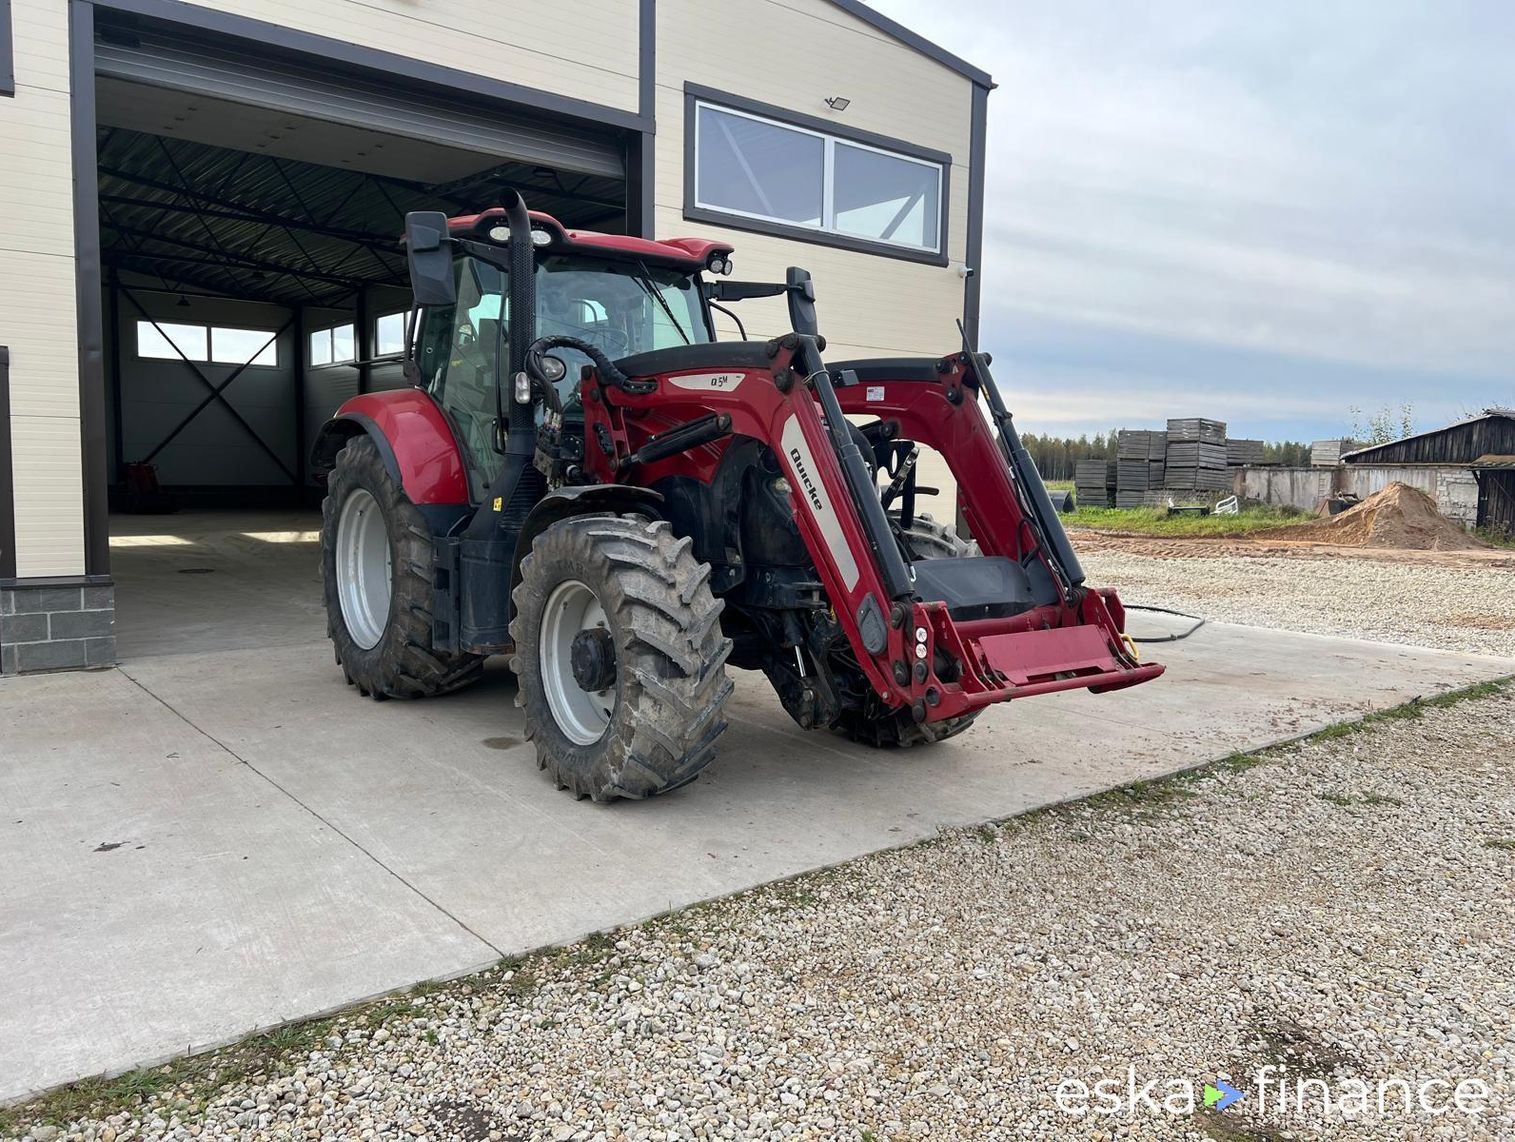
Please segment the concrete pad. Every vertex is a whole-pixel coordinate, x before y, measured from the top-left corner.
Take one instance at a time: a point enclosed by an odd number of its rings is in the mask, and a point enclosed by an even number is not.
[[[458,972],[493,961],[497,953],[305,807],[236,759],[117,671],[0,679],[0,1016],[0,1098],[234,1039],[252,1031],[436,975]]]
[[[153,655],[296,645],[321,637],[325,630],[318,533],[321,523],[319,511],[187,510],[166,515],[119,515],[111,518],[111,562],[116,591],[116,649],[122,662]]]
[[[489,941],[507,952],[530,948],[930,835],[939,828],[1000,817],[1252,748],[1435,690],[1515,672],[1515,662],[1215,624],[1162,650],[1171,672],[1155,683],[1110,695],[1064,694],[993,708],[970,733],[936,748],[880,752],[793,726],[761,676],[738,671],[731,723],[716,764],[695,784],[664,799],[599,806],[554,790],[536,770],[508,671],[496,668],[479,686],[449,698],[418,703],[363,701],[345,684],[322,646],[153,660],[126,669]],[[236,677],[239,702],[226,702],[226,676]]]
[[[655,801],[597,806],[555,790],[536,770],[506,669],[458,696],[415,703],[365,701],[343,683],[326,643],[138,659],[117,674],[17,680],[50,690],[0,689],[10,723],[30,727],[2,766],[6,802],[25,803],[34,832],[0,831],[0,864],[22,869],[23,896],[0,909],[0,977],[10,983],[0,1007],[0,1095],[223,1038],[236,1029],[317,1012],[388,987],[453,973],[502,952],[526,950],[933,834],[939,827],[981,822],[1268,744],[1374,708],[1515,671],[1515,661],[1213,624],[1186,641],[1153,649],[1171,671],[1155,683],[1111,695],[1064,694],[991,709],[967,735],[931,749],[878,752],[793,726],[760,676],[740,673],[720,759],[695,785]],[[205,732],[224,750],[170,721],[144,689]],[[148,848],[93,854],[94,843],[149,836]],[[46,719],[81,708],[64,742]],[[164,849],[150,876],[106,859],[146,860]],[[1187,625],[1139,615],[1132,621],[1155,633]],[[130,949],[131,964],[118,965],[111,948]]]

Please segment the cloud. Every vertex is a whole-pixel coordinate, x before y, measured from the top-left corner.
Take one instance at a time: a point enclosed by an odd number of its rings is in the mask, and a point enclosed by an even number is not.
[[[875,0],[880,10],[991,71],[1000,86],[991,96],[983,284],[985,344],[1001,350],[1038,325],[1089,338],[1110,332],[1126,352],[1137,337],[1193,346],[1221,369],[1211,350],[1274,355],[1289,368],[1275,385],[1298,415],[1373,402],[1378,391],[1413,378],[1438,407],[1508,399],[1515,367],[1515,217],[1508,200],[1515,181],[1515,91],[1515,6],[1455,1],[1434,5],[1398,0],[1352,3],[1150,0],[1141,4],[972,0],[949,7],[920,0]],[[1113,359],[1081,362],[1085,370],[1157,399],[1183,387]],[[1223,371],[1206,389],[1244,409]]]

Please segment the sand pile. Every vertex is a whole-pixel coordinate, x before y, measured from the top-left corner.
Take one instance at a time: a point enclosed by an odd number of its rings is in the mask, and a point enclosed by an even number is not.
[[[1488,546],[1469,534],[1459,525],[1441,515],[1432,499],[1420,490],[1401,482],[1395,482],[1350,509],[1328,520],[1287,526],[1258,533],[1259,538],[1332,544],[1340,546],[1424,550],[1471,550]]]

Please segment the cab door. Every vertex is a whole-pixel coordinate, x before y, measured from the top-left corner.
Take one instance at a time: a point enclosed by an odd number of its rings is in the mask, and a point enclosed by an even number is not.
[[[427,308],[422,314],[415,356],[422,385],[448,418],[463,451],[473,503],[481,502],[500,473],[503,459],[502,385],[508,384],[508,339],[505,270],[466,256],[456,261],[457,300],[453,306]]]

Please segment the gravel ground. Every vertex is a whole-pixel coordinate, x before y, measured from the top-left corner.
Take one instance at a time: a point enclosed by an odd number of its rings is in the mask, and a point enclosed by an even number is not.
[[[267,1073],[238,1080],[199,1110],[176,1104],[189,1088],[159,1090],[145,1106],[32,1138],[585,1139],[1218,1139],[1515,1138],[1515,1105],[1515,688],[1284,750],[1249,768],[1241,764],[883,853],[309,1029]],[[1268,1062],[1331,1084],[1332,1098],[1388,1077],[1487,1083],[1478,1115],[1404,1113],[1391,1089],[1389,1115],[1326,1116],[1312,1087],[1304,1111],[1257,1110],[1256,1068]],[[1063,1080],[1126,1079],[1129,1066],[1160,1102],[1129,1117],[1060,1111],[1055,1094]],[[1169,1113],[1160,1101],[1224,1074],[1246,1095],[1229,1110]],[[1429,1087],[1433,1108],[1450,1095]]]
[[[1364,559],[1323,559],[1235,557],[1169,559],[1105,549],[1080,554],[1092,582],[1118,588],[1124,600],[1179,609],[1221,621],[1511,657],[1515,657],[1515,571],[1504,569],[1468,569]]]

